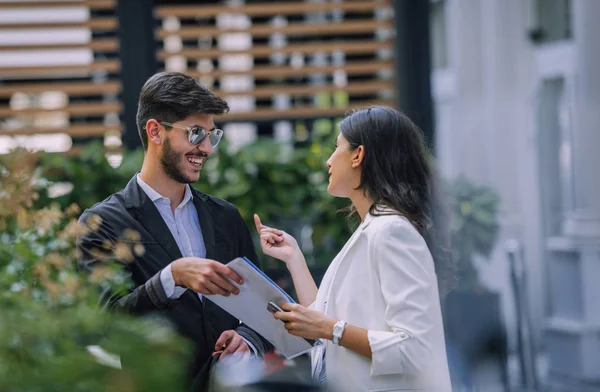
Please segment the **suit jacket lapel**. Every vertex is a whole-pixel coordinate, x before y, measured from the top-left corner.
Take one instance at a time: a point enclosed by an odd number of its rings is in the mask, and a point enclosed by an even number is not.
[[[210,209],[203,198],[204,197],[192,188],[194,206],[195,206],[197,212],[206,251],[206,258],[215,260],[216,255],[214,225]]]
[[[168,253],[172,261],[182,257],[180,250],[167,225],[158,211],[155,205],[137,183],[137,173],[129,183],[125,189],[125,195],[126,207],[131,211],[134,216],[142,225],[154,239],[158,243],[162,246],[164,250]]]

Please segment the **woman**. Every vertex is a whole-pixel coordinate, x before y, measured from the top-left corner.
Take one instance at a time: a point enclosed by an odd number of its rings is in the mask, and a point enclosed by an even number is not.
[[[326,340],[325,347],[312,352],[313,376],[321,381],[327,380],[328,389],[344,391],[379,391],[404,390],[451,391],[445,348],[437,276],[450,259],[436,241],[436,226],[432,224],[432,176],[421,131],[402,113],[388,107],[373,107],[352,113],[341,122],[335,150],[327,162],[329,173],[328,194],[348,198],[352,201],[351,211],[360,217],[360,225],[330,265],[318,290],[294,237],[282,231],[262,225],[258,216],[254,217],[264,253],[284,261],[292,276],[300,304],[281,304],[283,311],[275,313],[276,318],[285,321],[289,333],[306,338]]]

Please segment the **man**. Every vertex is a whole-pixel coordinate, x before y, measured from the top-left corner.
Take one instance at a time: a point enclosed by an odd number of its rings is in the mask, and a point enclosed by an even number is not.
[[[194,79],[181,73],[163,72],[153,76],[146,82],[141,91],[137,116],[137,125],[145,152],[144,162],[140,172],[133,177],[125,188],[85,211],[79,221],[87,224],[91,220],[101,224],[78,241],[82,266],[89,269],[99,262],[98,253],[106,250],[122,239],[126,241],[131,230],[139,233],[144,250],[133,256],[133,261],[123,264],[134,283],[134,288],[127,296],[106,298],[106,305],[136,314],[163,313],[184,336],[192,340],[195,345],[194,361],[191,365],[191,374],[207,375],[212,354],[224,356],[235,353],[252,353],[263,356],[268,348],[268,342],[233,317],[202,296],[207,294],[236,295],[240,291],[225,278],[241,283],[241,277],[223,264],[237,257],[244,256],[257,264],[257,258],[249,231],[237,209],[229,203],[193,189],[189,184],[198,181],[203,164],[221,139],[223,131],[215,128],[214,117],[230,110],[226,102],[201,85]]]

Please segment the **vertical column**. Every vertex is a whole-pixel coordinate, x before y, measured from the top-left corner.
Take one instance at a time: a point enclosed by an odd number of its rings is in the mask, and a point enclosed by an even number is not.
[[[573,12],[575,67],[573,78],[572,103],[573,101],[570,157],[561,155],[561,159],[570,159],[573,167],[573,210],[567,212],[562,227],[562,236],[549,239],[550,255],[550,286],[552,307],[547,330],[547,344],[550,361],[550,382],[568,391],[600,391],[600,308],[598,302],[600,295],[598,280],[600,273],[600,176],[598,172],[600,161],[598,151],[600,144],[600,55],[598,44],[600,26],[595,19],[600,13],[600,2],[595,0],[573,0],[572,5]]]
[[[121,66],[120,75],[122,83],[122,100],[123,104],[122,121],[124,125],[123,142],[127,149],[134,149],[142,145],[139,136],[136,121],[137,108],[139,93],[145,81],[157,71],[156,50],[156,42],[154,36],[154,16],[153,12],[154,0],[146,0],[124,1],[117,1],[117,12],[119,24],[119,53]]]
[[[434,142],[433,103],[431,93],[430,33],[429,28],[429,1],[398,0],[393,2],[396,32],[395,49],[396,93],[399,107],[423,129],[428,145],[433,151]]]
[[[575,236],[600,238],[600,176],[598,172],[600,165],[600,156],[598,152],[600,145],[600,49],[598,42],[600,35],[600,25],[597,21],[597,17],[600,13],[600,2],[593,0],[573,0],[573,22],[575,46],[575,62],[576,66],[574,100],[573,132],[572,136],[575,197],[575,211],[567,217],[564,228],[565,234]]]

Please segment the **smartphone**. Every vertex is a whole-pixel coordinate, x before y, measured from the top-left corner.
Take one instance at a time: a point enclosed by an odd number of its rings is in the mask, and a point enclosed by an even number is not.
[[[267,308],[269,312],[273,313],[280,312],[284,312],[284,310],[279,306],[275,303],[269,300]],[[304,340],[308,342],[311,346],[315,346],[318,342],[316,340],[308,339],[304,338]],[[284,323],[287,321],[283,321]]]
[[[272,313],[280,312],[284,312],[284,310],[275,303],[273,301],[269,301],[268,303],[267,310]]]

